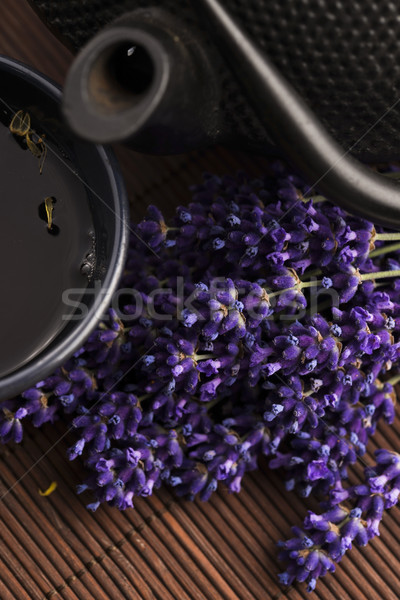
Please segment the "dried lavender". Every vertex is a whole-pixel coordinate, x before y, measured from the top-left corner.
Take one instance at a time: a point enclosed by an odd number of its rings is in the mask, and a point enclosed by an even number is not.
[[[397,504],[400,491],[400,455],[394,452],[382,449],[375,452],[376,466],[364,469],[365,483],[345,488],[339,486],[331,491],[329,499],[324,505],[324,512],[318,515],[310,510],[304,521],[302,529],[295,526],[292,530],[295,537],[285,542],[280,542],[280,558],[288,563],[286,571],[279,575],[281,583],[288,585],[295,580],[307,582],[307,591],[311,591],[315,588],[318,578],[335,570],[335,566],[354,543],[364,546],[371,539],[379,534],[379,526],[385,510]]]
[[[208,499],[221,483],[233,492],[239,491],[244,472],[256,468],[260,455],[268,456],[270,467],[284,469],[288,491],[295,488],[302,494],[331,494],[346,482],[348,466],[364,454],[367,442],[381,419],[392,422],[394,398],[392,376],[398,366],[400,321],[399,246],[394,236],[323,201],[302,200],[305,184],[276,165],[272,176],[250,181],[243,173],[234,178],[206,176],[204,184],[192,188],[193,202],[187,207],[179,207],[172,222],[167,224],[159,210],[152,206],[135,231],[159,254],[161,261],[133,235],[122,284],[125,300],[121,310],[112,309],[81,350],[51,377],[4,405],[0,426],[1,439],[21,441],[23,419],[30,419],[37,427],[62,415],[75,431],[75,442],[68,452],[70,460],[82,455],[89,474],[78,492],[91,491],[95,499],[87,506],[94,511],[104,501],[122,509],[132,506],[135,496],[148,496],[165,481],[180,495]],[[321,560],[311,579],[332,566]],[[298,578],[291,565],[282,581]]]

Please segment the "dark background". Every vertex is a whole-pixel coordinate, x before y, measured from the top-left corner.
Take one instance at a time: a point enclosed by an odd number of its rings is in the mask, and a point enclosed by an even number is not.
[[[270,473],[263,464],[260,471],[245,476],[242,493],[230,496],[224,489],[215,494],[208,503],[189,502],[176,498],[164,488],[150,499],[136,499],[136,509],[121,513],[109,508],[101,508],[93,515],[84,508],[90,497],[76,496],[74,489],[85,475],[79,461],[70,464],[65,455],[68,437],[59,441],[66,428],[61,423],[38,430],[28,431],[22,444],[1,447],[0,486],[0,600],[29,600],[57,598],[72,600],[148,599],[177,600],[193,599],[228,600],[319,598],[323,600],[372,599],[396,600],[400,595],[399,563],[400,511],[395,507],[385,518],[380,537],[374,540],[364,549],[355,548],[344,558],[335,575],[324,578],[310,597],[302,585],[285,590],[278,586],[276,576],[281,568],[276,559],[276,540],[290,536],[290,525],[300,523],[308,508],[315,508],[315,502],[299,500],[293,493],[286,493],[278,473]],[[199,181],[204,169],[221,174],[243,168],[255,174],[262,171],[263,160],[221,149],[168,158],[142,156],[125,149],[117,148],[127,183],[134,219],[141,215],[146,204],[155,203],[170,213],[175,206],[189,201],[188,185]],[[25,0],[0,0],[0,52],[26,62],[61,83],[72,59],[71,55],[42,24]],[[369,452],[377,445],[398,449],[399,422],[393,427],[378,432]],[[38,489],[46,489],[52,481],[57,481],[58,487],[50,497],[40,497]],[[363,465],[356,465],[351,478],[356,479]]]

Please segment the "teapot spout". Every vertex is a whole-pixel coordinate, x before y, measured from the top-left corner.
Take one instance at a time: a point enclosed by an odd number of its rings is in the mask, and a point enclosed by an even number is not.
[[[74,61],[66,81],[63,102],[63,113],[72,130],[82,138],[95,143],[128,142],[137,151],[159,154],[174,154],[216,143],[218,137],[219,105],[221,93],[220,86],[207,57],[193,30],[173,16],[160,9],[138,10],[126,14],[101,31],[83,48]]]

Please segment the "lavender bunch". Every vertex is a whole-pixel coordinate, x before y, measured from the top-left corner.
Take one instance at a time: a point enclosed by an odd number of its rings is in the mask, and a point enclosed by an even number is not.
[[[84,346],[60,370],[19,397],[4,404],[0,422],[1,440],[21,440],[24,420],[29,419],[37,426],[61,416],[75,431],[75,442],[68,452],[71,461],[82,455],[89,474],[78,492],[90,491],[95,499],[87,506],[94,511],[104,501],[123,509],[133,506],[135,496],[148,496],[165,481],[181,495],[206,499],[223,483],[232,492],[239,491],[244,472],[256,468],[260,455],[268,456],[270,468],[283,468],[288,491],[295,488],[305,497],[311,493],[328,495],[344,487],[348,466],[363,454],[379,420],[393,421],[400,343],[399,237],[357,217],[352,217],[320,198],[304,200],[305,184],[275,164],[272,175],[252,181],[240,173],[236,178],[207,176],[203,185],[192,187],[193,203],[177,209],[175,218],[167,225],[160,211],[152,206],[132,237],[121,288],[125,299],[121,310],[113,308]],[[146,249],[140,238],[154,251]]]
[[[335,566],[354,543],[364,546],[371,539],[379,534],[379,526],[385,511],[397,504],[400,492],[400,455],[394,452],[382,449],[375,452],[376,465],[365,469],[365,483],[345,488],[341,486],[331,490],[328,501],[323,504],[324,512],[318,515],[310,510],[304,521],[302,529],[295,526],[292,530],[295,537],[285,542],[280,542],[280,559],[288,563],[286,571],[279,575],[281,583],[287,585],[296,580],[307,582],[307,591],[311,591],[315,588],[318,578],[335,570]]]
[[[215,275],[229,271],[231,276],[243,276],[249,279],[280,271],[283,267],[294,270],[298,274],[302,274],[311,266],[317,264],[334,272],[346,270],[346,265],[363,266],[377,238],[373,224],[362,219],[346,215],[344,211],[328,203],[322,205],[300,200],[307,186],[296,177],[283,172],[280,165],[275,165],[275,176],[250,181],[243,173],[236,178],[207,176],[203,185],[193,187],[193,202],[187,207],[179,207],[171,225],[167,226],[160,212],[152,206],[146,219],[138,227],[138,232],[154,250],[159,251],[166,247],[184,263],[205,272],[211,268]]]
[[[227,280],[226,288],[212,294],[204,283],[188,287],[191,293],[195,292],[193,310],[184,313],[181,320],[174,323],[175,330],[160,326],[161,335],[150,338],[156,352],[144,356],[142,365],[136,371],[146,378],[136,382],[135,392],[146,401],[147,418],[167,429],[176,428],[182,431],[187,457],[184,468],[193,473],[202,472],[202,483],[215,487],[220,479],[236,490],[241,482],[236,470],[239,463],[240,478],[248,468],[254,468],[258,454],[274,455],[282,443],[296,433],[302,440],[319,435],[322,441],[312,460],[297,454],[289,459],[290,467],[296,467],[295,478],[291,475],[288,487],[295,481],[307,496],[314,487],[324,490],[346,472],[345,467],[364,452],[367,439],[382,416],[389,421],[393,418],[393,391],[389,383],[384,389],[374,385],[376,374],[383,370],[390,355],[394,359],[398,348],[387,327],[395,325],[384,316],[375,321],[380,328],[374,334],[366,324],[375,318],[366,308],[335,312],[337,323],[331,325],[320,316],[310,317],[308,327],[295,322],[285,327],[269,319],[271,314],[264,288],[240,282],[243,296],[231,280]],[[179,492],[191,489],[182,477],[182,468],[177,464],[165,479],[173,484]],[[255,385],[261,380],[266,380],[261,394],[253,394],[252,401],[243,406],[239,396],[250,384]],[[247,451],[240,455],[240,440],[254,435],[259,442],[250,444],[251,454]],[[271,382],[271,376],[280,372],[289,377],[289,386]],[[167,303],[157,305],[157,312],[176,305],[176,298],[169,298]],[[358,369],[354,364],[354,338],[358,340]],[[369,289],[369,301],[376,314],[376,298]],[[245,292],[255,288],[257,292],[251,303]],[[257,319],[245,308],[257,304]],[[84,431],[78,447],[83,450],[86,435]],[[325,443],[326,428],[330,429],[331,439]],[[94,418],[104,427],[100,411]],[[380,295],[381,310],[388,308]],[[233,467],[232,472],[226,473],[226,462]],[[228,400],[234,390],[237,401]],[[215,414],[215,407],[224,404],[219,413]],[[359,372],[362,357],[365,373]],[[279,397],[285,398],[283,405],[276,402]],[[279,465],[279,456],[270,466]],[[111,485],[119,478],[113,466],[115,476]],[[104,491],[94,488],[101,498]],[[293,370],[298,372],[297,380],[292,376]],[[128,332],[136,336],[137,328]],[[139,347],[141,336],[134,345]],[[156,448],[158,443],[149,441]]]
[[[341,338],[343,356],[351,357],[349,365],[342,359],[342,377],[337,380],[338,359],[337,342],[328,323],[313,316],[309,328],[296,322],[284,328],[273,321],[264,333],[257,329],[268,313],[265,309],[268,305],[261,290],[256,296],[263,308],[256,318],[245,309],[248,298],[245,294],[237,298],[237,289],[229,279],[226,288],[211,294],[204,284],[195,289],[192,315],[203,315],[197,320],[184,318],[174,323],[174,332],[159,323],[159,336],[154,322],[153,336],[148,339],[149,319],[128,330],[113,312],[109,330],[104,326],[89,339],[87,353],[80,353],[73,366],[40,385],[48,395],[52,385],[69,412],[76,401],[76,394],[68,394],[73,384],[80,383],[79,391],[86,390],[87,408],[80,397],[79,410],[84,414],[72,420],[73,426],[82,433],[70,452],[72,460],[86,450],[90,456],[88,466],[103,473],[106,462],[110,470],[107,481],[103,475],[90,478],[87,485],[94,488],[98,501],[107,500],[125,507],[125,496],[147,495],[147,485],[136,479],[137,468],[131,469],[119,495],[110,495],[108,488],[123,480],[118,470],[127,466],[122,462],[114,463],[114,453],[121,450],[138,451],[135,445],[138,439],[152,449],[144,474],[151,478],[152,486],[159,483],[162,478],[176,487],[178,492],[193,495],[198,488],[184,476],[183,470],[202,475],[201,480],[207,490],[215,488],[218,481],[225,481],[231,490],[238,489],[243,472],[255,467],[258,456],[275,454],[280,444],[293,434],[304,439],[318,434],[323,438],[326,425],[344,411],[346,389],[352,390],[353,377],[343,375],[345,366],[355,376],[352,353],[346,353],[345,340],[352,342],[356,331],[365,332],[365,321],[341,313],[337,318],[343,326],[350,321],[355,323]],[[334,447],[330,460],[321,458],[307,462],[307,471],[300,480],[310,492],[313,485],[332,484],[344,470],[343,462],[354,462],[358,450],[364,452],[366,438],[382,411],[386,418],[391,419],[390,403],[383,403],[389,391],[376,395],[375,417],[369,404],[370,419],[342,418],[343,424],[330,442],[333,447],[341,436],[349,434],[351,438]],[[280,371],[287,377],[297,370],[297,383],[294,377],[278,392],[284,399],[283,404],[277,404],[277,390],[264,385],[265,395],[253,394],[252,401],[243,406],[240,394],[247,386]],[[154,347],[154,353],[145,355],[135,370],[135,380],[124,386],[133,392],[103,393],[131,364],[143,342]],[[378,343],[359,352],[359,360],[365,355],[365,364],[377,366],[380,352],[385,343],[385,353],[396,353],[397,347],[383,329]],[[167,461],[163,451],[171,435],[178,458]],[[335,464],[335,455],[342,464],[340,471]],[[322,428],[319,417],[327,419]],[[300,465],[299,457],[290,464]],[[293,394],[297,386],[301,396]]]

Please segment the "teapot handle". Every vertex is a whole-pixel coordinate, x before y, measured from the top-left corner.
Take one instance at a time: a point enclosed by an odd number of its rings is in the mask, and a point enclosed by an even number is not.
[[[209,26],[210,35],[219,48],[248,97],[261,121],[290,161],[303,175],[310,184],[310,190],[315,187],[330,200],[352,213],[358,214],[376,223],[394,229],[400,229],[400,187],[397,182],[373,172],[350,155],[355,145],[344,151],[333,139],[293,87],[274,66],[264,52],[258,48],[217,0],[196,0],[196,8]],[[400,102],[400,97],[388,111]],[[376,124],[385,117],[386,113],[377,120]],[[374,125],[362,135],[367,135]]]

